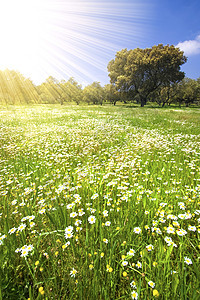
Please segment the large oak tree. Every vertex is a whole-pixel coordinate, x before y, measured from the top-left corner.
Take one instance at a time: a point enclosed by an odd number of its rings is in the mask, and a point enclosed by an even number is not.
[[[108,65],[108,69],[111,85],[112,83],[116,87],[118,91],[127,93],[132,95],[132,98],[136,97],[140,99],[141,107],[145,105],[150,94],[162,86],[166,87],[173,83],[181,81],[185,76],[184,72],[180,71],[180,68],[187,60],[182,51],[174,46],[159,44],[159,45],[144,49],[137,48],[132,50],[123,49],[116,53],[115,59],[111,60]]]

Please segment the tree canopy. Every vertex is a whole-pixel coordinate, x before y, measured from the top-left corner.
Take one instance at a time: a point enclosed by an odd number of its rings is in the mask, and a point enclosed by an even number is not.
[[[184,72],[180,71],[180,68],[187,60],[182,51],[174,46],[159,44],[159,45],[144,49],[137,48],[132,50],[123,49],[117,52],[115,58],[108,63],[108,70],[111,84],[116,85],[117,90],[124,93],[131,94],[133,98],[138,97],[142,107],[146,104],[149,95],[160,87],[166,87],[173,83],[181,81],[185,76]]]

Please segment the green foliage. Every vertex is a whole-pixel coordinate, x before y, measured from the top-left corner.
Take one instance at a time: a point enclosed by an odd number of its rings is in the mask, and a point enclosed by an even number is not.
[[[181,81],[184,77],[184,72],[180,72],[180,66],[186,62],[187,60],[182,51],[178,48],[176,48],[172,45],[163,46],[162,44],[150,48],[142,49],[138,48],[131,50],[124,49],[116,53],[115,59],[109,62],[108,66],[109,76],[112,84],[116,86],[116,88],[122,92],[131,93],[133,99],[137,94],[143,107],[146,103],[147,99],[149,95],[160,87],[168,87],[170,84]]]
[[[30,79],[26,79],[23,75],[18,72],[14,71],[7,70],[3,71],[0,71],[0,104],[30,104],[37,103],[38,101],[38,95],[36,87],[32,82]]]
[[[101,86],[99,82],[93,82],[92,84],[85,87],[83,91],[83,100],[85,103],[92,104],[101,104],[102,106],[103,102],[104,98],[105,98],[105,94],[104,90]]]
[[[180,106],[184,102],[186,106],[188,106],[196,101],[198,103],[200,100],[200,85],[198,82],[198,80],[190,79],[191,78],[186,78],[176,85],[174,91],[175,91],[174,100],[174,101],[179,103]]]

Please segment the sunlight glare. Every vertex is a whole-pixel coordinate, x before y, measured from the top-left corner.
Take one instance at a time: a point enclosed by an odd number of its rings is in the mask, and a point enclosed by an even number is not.
[[[98,74],[107,72],[106,67],[109,60],[113,57],[115,52],[126,46],[127,41],[140,45],[145,36],[143,26],[143,24],[147,18],[148,6],[141,3],[137,0],[131,2],[127,0],[123,3],[118,1],[114,2],[99,1],[71,0],[62,0],[58,1],[54,0],[0,0],[0,34],[1,38],[0,57],[0,70],[5,68],[17,70],[32,79],[37,83],[51,75],[57,78],[68,78],[72,76],[81,82],[86,82],[97,80]]]

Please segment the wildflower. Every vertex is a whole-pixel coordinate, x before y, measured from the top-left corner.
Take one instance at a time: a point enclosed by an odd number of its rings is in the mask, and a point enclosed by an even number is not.
[[[14,205],[18,202],[17,201],[16,199],[12,201],[11,204]]]
[[[161,229],[156,227],[155,230],[157,234],[162,234],[161,230],[159,230]]]
[[[73,237],[73,233],[65,233],[65,237],[66,239],[71,238]]]
[[[196,226],[193,226],[189,225],[188,228],[189,231],[191,231],[195,232],[196,230]]]
[[[63,251],[66,247],[67,248],[70,244],[69,240],[68,242],[63,245],[62,246]]]
[[[38,289],[40,294],[43,295],[44,294],[44,290],[43,287],[41,287]]]
[[[140,234],[141,233],[141,229],[139,227],[135,227],[133,231],[137,234]]]
[[[90,198],[94,200],[95,199],[99,196],[98,193],[94,193],[96,194],[92,194],[94,195]]]
[[[155,289],[153,291],[153,296],[158,297],[159,296],[159,292]]]
[[[35,266],[39,265],[39,261],[36,261],[35,264]]]
[[[152,251],[154,248],[155,247],[151,244],[146,246],[147,251]]]
[[[172,222],[173,226],[178,227],[181,225],[177,222],[179,221],[174,221]]]
[[[77,219],[75,223],[75,226],[79,226],[82,222],[82,221]]]
[[[171,243],[172,242],[172,238],[170,237],[165,237],[165,239],[164,239],[166,243]]]
[[[155,287],[155,283],[151,281],[149,281],[148,284],[151,288],[154,288]]]
[[[142,263],[138,261],[136,265],[137,268],[142,268]]]
[[[15,253],[17,253],[21,252],[21,248],[17,248],[15,251]]]
[[[161,223],[165,223],[167,221],[163,218],[159,218],[159,220]]]
[[[127,266],[128,264],[128,262],[127,261],[123,261],[122,264],[122,266]]]
[[[107,264],[106,268],[107,272],[110,272],[110,274],[113,270],[112,266],[111,268],[109,264]]]
[[[44,207],[43,209],[39,210],[40,215],[41,214],[44,214],[46,210]]]
[[[186,257],[184,257],[184,262],[188,265],[192,264],[192,260],[190,258]]]
[[[18,228],[18,231],[23,231],[21,230],[25,229],[26,226],[27,225],[22,223]]]
[[[156,267],[158,263],[154,261],[153,263],[153,267]]]
[[[28,252],[27,248],[26,248],[22,250],[21,253],[21,257],[26,257],[28,255],[29,251]]]
[[[73,218],[74,218],[78,215],[77,214],[76,212],[72,212],[71,214],[70,212],[70,217]]]
[[[8,233],[11,234],[12,234],[18,229],[14,227],[10,229]]]
[[[174,227],[170,226],[168,227],[167,228],[167,233],[169,234],[170,233],[174,234],[175,232],[175,231]]]
[[[78,232],[82,230],[82,227],[76,227],[76,232]]]
[[[108,211],[106,210],[103,211],[103,216],[106,217],[108,216]]]
[[[152,223],[153,226],[157,226],[158,222],[157,220],[153,220]]]
[[[160,203],[161,208],[162,207],[164,207],[168,204],[166,203]]]
[[[104,253],[102,251],[101,256],[102,259],[104,257]]]
[[[103,242],[107,244],[108,242],[109,241],[105,238],[104,237]]]
[[[67,209],[69,209],[74,208],[72,207],[76,204],[73,203],[71,203],[67,205]]]
[[[48,259],[49,257],[48,253],[45,252],[43,255]]]
[[[132,288],[136,288],[136,284],[135,281],[132,281],[130,284],[130,285]]]
[[[75,276],[77,272],[74,268],[70,271],[70,276],[72,277],[76,277]]]
[[[105,224],[105,226],[110,226],[111,224],[110,220],[109,222],[108,220]]]
[[[34,247],[32,246],[34,245],[29,245],[26,247],[28,251],[32,251]]]
[[[186,235],[187,233],[187,231],[183,229],[180,229],[176,230],[177,235],[182,236]]]
[[[90,271],[91,270],[95,267],[91,264],[89,266]]]
[[[72,233],[73,229],[73,227],[71,226],[69,226],[65,228],[65,233]]]
[[[131,294],[132,299],[133,299],[137,300],[138,298],[138,293],[135,291],[134,290]]]
[[[33,215],[26,218],[29,219],[29,223],[30,222],[35,219],[35,216]]]
[[[94,224],[96,220],[96,217],[92,215],[88,218],[88,222],[91,224]]]
[[[175,216],[170,214],[170,215],[167,216],[167,219],[175,220],[179,219]]]
[[[85,214],[85,213],[82,208],[77,210],[79,211],[78,212],[79,216],[81,216]]]
[[[127,272],[124,271],[123,274],[124,278],[125,277],[127,276]]]
[[[135,250],[131,249],[130,249],[128,253],[127,251],[127,255],[132,256],[134,256],[135,252]]]

